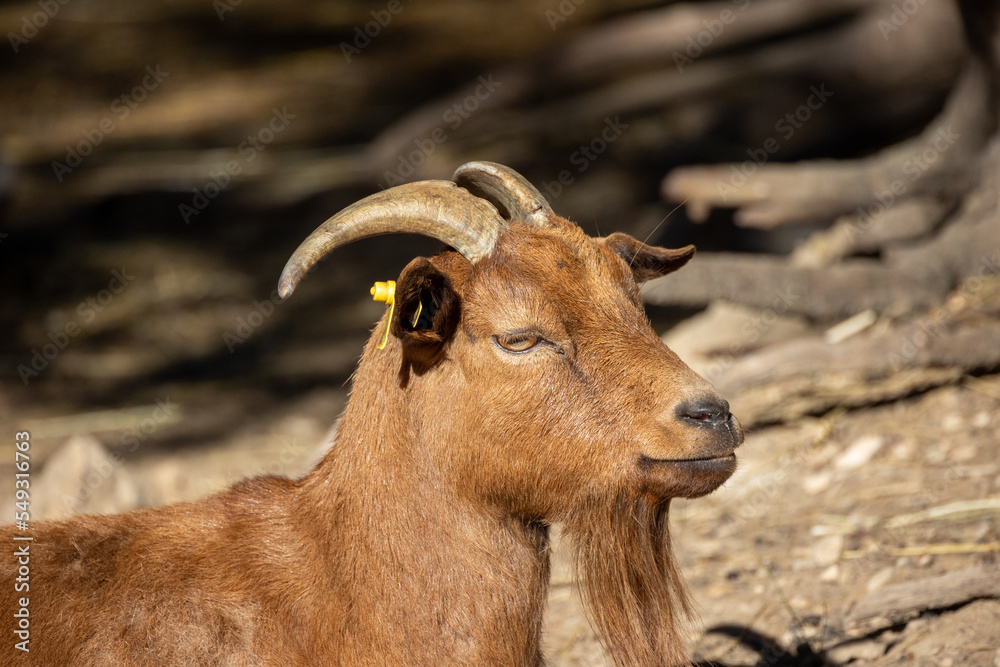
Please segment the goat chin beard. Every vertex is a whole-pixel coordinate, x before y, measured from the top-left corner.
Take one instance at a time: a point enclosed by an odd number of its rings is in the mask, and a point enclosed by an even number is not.
[[[621,492],[613,501],[594,498],[566,521],[565,530],[575,549],[575,562],[583,601],[591,622],[618,667],[689,665],[682,623],[692,612],[687,592],[677,570],[671,550],[668,519],[669,499],[653,500],[646,496],[635,497]]]

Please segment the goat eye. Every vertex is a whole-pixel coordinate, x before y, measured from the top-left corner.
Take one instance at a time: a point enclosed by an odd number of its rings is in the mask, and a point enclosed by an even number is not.
[[[525,352],[534,347],[542,340],[539,336],[531,333],[516,333],[518,334],[499,335],[494,338],[500,346],[507,351],[516,353]]]

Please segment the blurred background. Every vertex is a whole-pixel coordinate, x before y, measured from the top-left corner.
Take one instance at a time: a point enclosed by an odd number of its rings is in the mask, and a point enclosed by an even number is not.
[[[739,474],[713,497],[674,505],[675,548],[702,615],[690,638],[697,661],[719,665],[1000,665],[1000,438],[1000,207],[1000,147],[995,137],[1000,86],[1000,11],[987,0],[722,0],[683,3],[635,0],[284,2],[269,0],[37,0],[0,3],[0,308],[0,433],[32,432],[33,519],[122,510],[206,496],[249,474],[303,475],[328,444],[364,341],[384,309],[367,294],[371,282],[394,278],[412,257],[436,253],[439,243],[412,236],[361,241],[324,261],[286,304],[274,292],[284,261],[315,226],[356,199],[405,181],[450,177],[456,166],[473,159],[507,163],[536,184],[555,210],[597,236],[620,230],[662,246],[698,245],[699,255],[683,271],[643,286],[650,318],[667,343],[727,396],[749,432]],[[557,549],[545,641],[553,665],[606,665]],[[0,501],[13,503],[13,484],[0,485]]]

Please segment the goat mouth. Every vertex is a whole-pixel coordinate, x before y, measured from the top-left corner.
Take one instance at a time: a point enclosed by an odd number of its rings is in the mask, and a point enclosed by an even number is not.
[[[651,497],[660,499],[674,497],[696,498],[712,492],[724,483],[736,471],[737,463],[735,452],[730,452],[723,455],[688,458],[654,458],[640,453],[637,466],[640,477],[640,489]]]
[[[639,458],[641,465],[672,464],[691,464],[695,465],[700,464],[723,464],[736,461],[735,451],[730,453],[718,456],[690,458],[656,458],[641,454]]]

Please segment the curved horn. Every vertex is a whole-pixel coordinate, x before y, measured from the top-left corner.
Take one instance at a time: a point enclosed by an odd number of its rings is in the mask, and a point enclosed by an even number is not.
[[[501,164],[483,161],[465,163],[454,172],[453,180],[473,194],[487,199],[497,207],[505,218],[512,220],[521,220],[540,226],[547,224],[548,218],[552,211],[544,197],[530,182],[517,172]]]
[[[397,186],[365,198],[349,206],[320,225],[296,250],[286,264],[279,281],[278,291],[282,298],[288,298],[308,271],[324,257],[338,247],[363,238],[390,233],[415,233],[435,238],[453,247],[473,264],[491,252],[504,222],[491,203],[447,181],[421,181]]]

